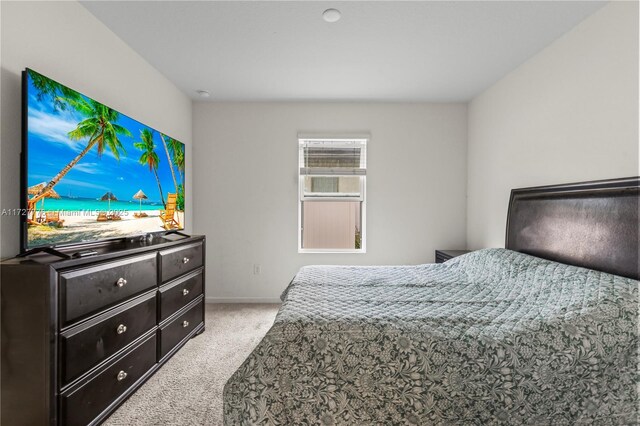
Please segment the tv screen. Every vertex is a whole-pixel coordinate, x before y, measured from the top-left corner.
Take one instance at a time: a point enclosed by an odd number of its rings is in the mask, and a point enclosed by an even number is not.
[[[28,68],[23,75],[24,109],[24,122],[22,195],[26,208],[23,222],[22,251],[34,248],[127,237],[169,230],[184,229],[185,183],[185,148],[184,144],[109,107]]]

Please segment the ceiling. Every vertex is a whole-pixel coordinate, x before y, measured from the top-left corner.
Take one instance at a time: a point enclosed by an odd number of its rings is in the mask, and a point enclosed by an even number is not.
[[[605,2],[562,1],[442,2],[358,1],[344,2],[322,1],[84,1],[83,5],[116,34],[190,97],[202,101],[195,91],[202,89],[211,92],[210,100],[291,100],[466,101],[471,99],[604,5]],[[337,23],[327,23],[322,18],[322,12],[329,7],[341,10],[342,17]]]

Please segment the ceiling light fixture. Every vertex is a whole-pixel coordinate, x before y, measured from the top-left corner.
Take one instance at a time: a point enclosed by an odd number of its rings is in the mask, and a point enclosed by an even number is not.
[[[331,8],[324,11],[322,16],[325,21],[331,23],[337,22],[341,17],[341,13],[339,10]]]
[[[202,98],[206,98],[210,97],[210,92],[209,92],[205,90],[197,90],[196,93]]]

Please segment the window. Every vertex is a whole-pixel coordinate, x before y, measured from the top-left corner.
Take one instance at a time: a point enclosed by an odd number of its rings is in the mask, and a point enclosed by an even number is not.
[[[299,138],[299,252],[365,252],[365,197],[366,175],[366,149],[368,138]]]

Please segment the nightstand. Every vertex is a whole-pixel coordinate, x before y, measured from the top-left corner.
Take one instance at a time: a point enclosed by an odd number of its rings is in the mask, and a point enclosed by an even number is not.
[[[436,263],[443,263],[446,261],[458,256],[471,252],[471,250],[435,250],[435,257]]]

